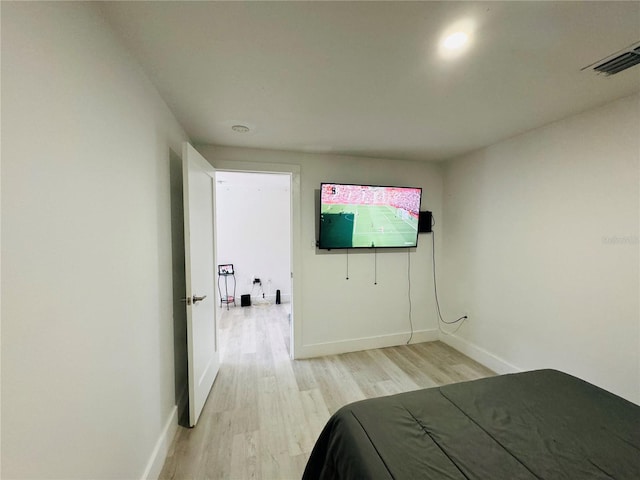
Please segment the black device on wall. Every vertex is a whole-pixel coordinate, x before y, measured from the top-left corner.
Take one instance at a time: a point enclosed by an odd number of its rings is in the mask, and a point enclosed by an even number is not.
[[[352,184],[322,183],[320,191],[319,241],[317,246],[321,249],[383,248],[413,248],[417,247],[418,217],[421,200],[422,188],[416,187],[380,186]]]
[[[432,233],[432,211],[419,211],[418,228],[418,233]]]

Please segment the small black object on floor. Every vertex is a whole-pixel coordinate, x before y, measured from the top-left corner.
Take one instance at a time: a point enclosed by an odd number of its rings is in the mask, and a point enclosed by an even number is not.
[[[244,294],[246,295],[241,295],[241,307],[251,306],[251,299],[250,294]]]

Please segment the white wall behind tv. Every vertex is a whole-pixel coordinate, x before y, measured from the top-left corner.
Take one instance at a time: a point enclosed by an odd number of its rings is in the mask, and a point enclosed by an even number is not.
[[[471,312],[471,318],[449,343],[482,359],[495,357],[494,368],[514,366],[523,369],[550,367],[566,371],[599,385],[635,402],[640,401],[639,226],[640,98],[636,95],[549,125],[444,164],[444,268],[443,297],[448,305]]]
[[[242,294],[251,294],[254,301],[262,298],[261,293],[264,289],[265,298],[272,302],[275,300],[276,290],[280,289],[283,302],[289,301],[291,292],[291,253],[290,236],[291,203],[290,174],[269,174],[217,171],[216,179],[217,260],[219,264],[233,262],[235,271],[237,306]],[[262,290],[251,282],[255,276],[262,280]],[[224,296],[224,285],[221,292]]]
[[[387,185],[423,187],[422,210],[433,210],[436,220],[441,219],[442,169],[438,164],[365,158],[313,153],[296,153],[280,151],[201,145],[197,149],[215,166],[249,163],[258,164],[288,164],[300,167],[300,225],[295,225],[301,238],[300,255],[301,288],[299,304],[295,304],[296,293],[294,292],[294,319],[297,329],[301,329],[301,340],[295,354],[301,357],[401,344],[409,339],[410,326],[409,309],[416,333],[413,342],[437,339],[437,327],[433,294],[431,251],[431,236],[424,234],[419,236],[418,247],[413,250],[377,250],[377,285],[374,285],[376,259],[373,252],[350,250],[348,256],[349,280],[346,279],[347,255],[344,250],[320,251],[315,248],[317,216],[316,194],[322,181]],[[411,305],[409,304],[408,255],[411,263]],[[437,242],[438,257],[442,246]]]

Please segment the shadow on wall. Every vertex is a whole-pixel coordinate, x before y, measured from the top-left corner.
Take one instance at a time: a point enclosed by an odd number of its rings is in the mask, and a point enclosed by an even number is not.
[[[174,361],[175,367],[175,401],[178,408],[178,414],[179,424],[184,427],[189,427],[188,414],[188,370],[187,347],[187,319],[186,304],[180,300],[186,297],[184,223],[182,157],[170,149],[170,171],[172,260],[173,296]]]

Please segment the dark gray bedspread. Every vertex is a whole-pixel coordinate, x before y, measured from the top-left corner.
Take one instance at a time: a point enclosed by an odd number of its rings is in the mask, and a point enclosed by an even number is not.
[[[330,418],[313,449],[303,479],[511,479],[617,479],[640,480],[640,407],[584,381],[554,370],[540,370],[500,376],[357,402],[343,407]]]

